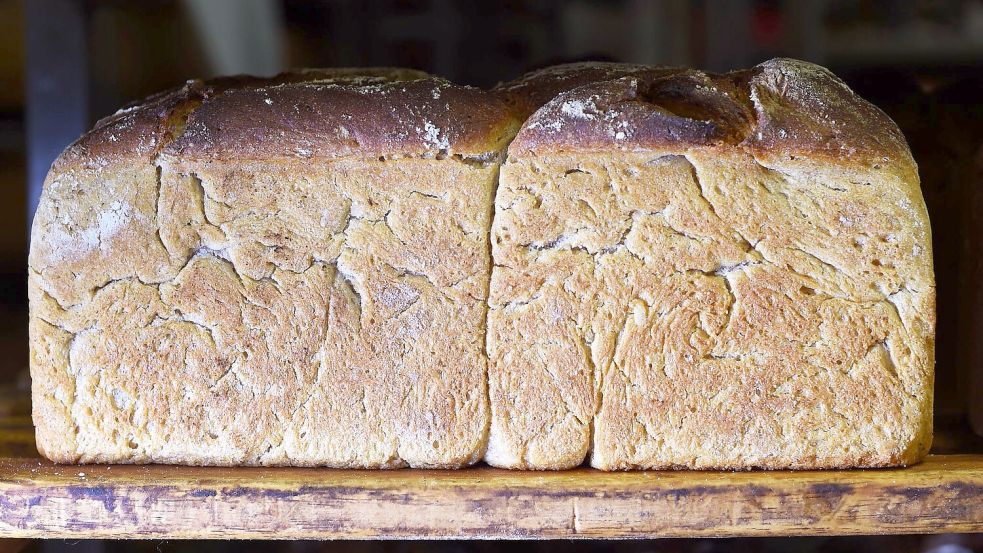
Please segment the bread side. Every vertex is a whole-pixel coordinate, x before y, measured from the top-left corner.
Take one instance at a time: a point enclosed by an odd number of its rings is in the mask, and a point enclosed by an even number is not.
[[[245,78],[190,84],[165,108],[139,106],[116,117],[130,135],[90,134],[66,152],[49,175],[33,232],[30,275],[33,391],[39,450],[57,462],[153,462],[224,465],[323,465],[345,467],[462,466],[482,457],[487,431],[484,330],[489,262],[487,234],[499,155],[513,126],[504,106],[483,93],[417,75],[375,70],[365,75],[288,74],[267,82]],[[400,126],[373,117],[377,113],[397,113]],[[444,123],[475,120],[477,132]],[[312,123],[312,114],[349,116],[351,123],[320,116]]]
[[[978,100],[983,94],[983,78],[931,79],[910,71],[877,72],[876,78],[860,81],[870,86],[871,98],[896,121],[908,140],[913,154],[918,163],[925,199],[932,224],[933,243],[938,295],[937,358],[935,378],[935,420],[960,418],[968,411],[977,434],[983,435],[983,407],[978,399],[983,393],[983,371],[979,370],[983,349],[976,338],[981,332],[983,297],[979,284],[983,269],[983,262],[977,254],[983,229],[981,222],[981,184],[983,176],[983,107]]]
[[[914,164],[899,132],[890,120],[820,67],[788,60],[775,60],[744,72],[715,76],[687,70],[662,75],[636,76],[588,84],[557,96],[528,120],[512,144],[501,176],[492,233],[494,266],[489,300],[488,343],[492,423],[487,460],[494,465],[518,468],[563,468],[579,464],[589,452],[592,465],[604,469],[655,468],[818,468],[909,464],[922,458],[930,446],[935,313],[929,229]]]

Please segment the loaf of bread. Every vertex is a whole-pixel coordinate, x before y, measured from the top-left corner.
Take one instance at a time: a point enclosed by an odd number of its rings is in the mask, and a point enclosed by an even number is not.
[[[508,150],[495,201],[487,341],[492,422],[486,460],[500,467],[554,469],[580,465],[588,454],[592,466],[603,469],[668,468],[815,468],[902,465],[924,457],[931,442],[935,290],[929,226],[915,165],[902,136],[892,121],[819,66],[777,59],[748,70],[718,76],[690,70],[605,66],[586,76],[579,68],[542,70],[498,89],[517,111],[539,108],[525,123]]]
[[[67,149],[51,169],[34,223],[29,274],[33,405],[39,451],[54,461],[361,467],[460,467],[480,460],[510,468],[566,468],[589,459],[595,468],[810,468],[907,464],[922,457],[930,444],[935,293],[928,225],[915,167],[895,124],[820,67],[777,59],[749,70],[725,75],[633,65],[577,64],[545,69],[485,93],[410,70],[300,71],[265,79],[239,77],[191,83],[118,112]]]
[[[39,450],[55,462],[144,462],[221,465],[315,465],[345,467],[457,467],[480,460],[487,440],[488,414],[484,326],[489,268],[488,233],[500,156],[517,127],[504,104],[488,93],[405,69],[290,73],[271,79],[236,78],[192,83],[116,113],[68,148],[51,169],[35,219],[30,257],[31,337],[34,416]]]

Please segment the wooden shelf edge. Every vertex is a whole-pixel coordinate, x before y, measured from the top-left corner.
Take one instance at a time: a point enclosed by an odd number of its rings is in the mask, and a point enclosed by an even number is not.
[[[57,466],[32,458],[0,458],[0,537],[111,538],[417,539],[424,538],[614,538],[983,532],[983,455],[931,455],[924,463],[903,469],[789,472],[654,472],[604,473],[588,469],[546,473],[505,471],[482,466],[460,471],[363,471],[316,469],[211,468],[162,466]]]

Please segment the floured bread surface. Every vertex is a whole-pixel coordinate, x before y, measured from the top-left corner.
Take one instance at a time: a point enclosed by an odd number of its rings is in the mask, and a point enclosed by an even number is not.
[[[487,461],[502,467],[547,469],[576,466],[587,458],[597,468],[813,468],[898,465],[916,462],[927,453],[931,440],[935,292],[928,222],[913,161],[894,124],[821,67],[777,59],[745,72],[716,76],[685,70],[655,75],[636,75],[582,86],[552,99],[527,122],[510,147],[497,192],[492,233],[493,262],[487,341],[492,419]]]
[[[38,448],[57,462],[145,462],[224,465],[318,465],[344,467],[455,467],[475,462],[483,455],[488,426],[484,340],[489,257],[487,242],[499,154],[514,129],[503,105],[485,93],[410,72],[382,70],[366,74],[311,72],[289,74],[270,81],[242,79],[191,84],[116,115],[68,149],[50,173],[34,225],[30,266],[33,399]]]

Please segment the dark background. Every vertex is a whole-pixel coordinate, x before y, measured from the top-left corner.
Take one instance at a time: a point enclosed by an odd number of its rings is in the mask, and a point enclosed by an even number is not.
[[[8,383],[7,393],[28,397],[26,263],[30,223],[42,179],[56,154],[95,121],[129,102],[192,78],[239,73],[270,75],[288,67],[393,65],[420,68],[465,84],[489,86],[546,64],[586,59],[691,66],[717,71],[747,67],[774,56],[789,56],[824,64],[896,119],[908,137],[919,163],[936,235],[936,265],[939,281],[939,338],[936,406],[938,427],[964,425],[967,406],[981,399],[967,388],[966,364],[956,346],[979,335],[955,332],[959,297],[955,283],[960,252],[945,245],[977,239],[956,223],[966,186],[951,184],[963,174],[943,169],[963,162],[962,144],[983,146],[983,134],[966,131],[983,124],[983,0],[711,0],[693,1],[673,0],[494,0],[474,2],[447,0],[133,0],[0,0],[0,246],[0,384]],[[502,546],[518,550],[758,552],[925,551],[944,553],[983,551],[980,537],[919,537],[688,541],[515,544]],[[499,550],[492,544],[262,544],[155,542],[87,542],[13,543],[0,541],[0,553],[21,548],[27,551],[440,551]]]

